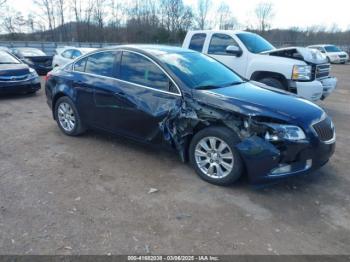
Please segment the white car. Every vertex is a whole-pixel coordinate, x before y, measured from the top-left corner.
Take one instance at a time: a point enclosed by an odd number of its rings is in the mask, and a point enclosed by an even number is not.
[[[314,101],[327,97],[336,87],[337,83],[337,79],[330,76],[330,65],[324,55],[318,51],[302,47],[292,47],[277,49],[265,39],[258,35],[250,32],[229,30],[206,30],[202,31],[188,31],[182,47],[198,51],[210,56],[224,64],[245,78],[249,80],[260,82],[266,85],[296,94],[301,97]]]
[[[63,48],[58,48],[57,47],[55,56],[53,57],[53,61],[52,63],[53,67],[56,67],[65,65],[77,58],[83,55],[92,51],[97,50],[93,48],[81,48],[69,47],[65,47]]]
[[[311,45],[313,46],[308,46],[308,48],[319,50],[322,53],[326,55],[329,62],[332,63],[340,63],[345,64],[349,59],[349,55],[338,47],[334,45]]]

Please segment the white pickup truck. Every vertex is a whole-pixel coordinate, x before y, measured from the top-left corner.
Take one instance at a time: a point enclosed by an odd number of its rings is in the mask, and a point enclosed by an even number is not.
[[[324,55],[319,51],[301,47],[292,47],[277,49],[265,39],[258,35],[253,33],[243,31],[223,30],[207,30],[205,31],[192,31],[188,32],[184,41],[183,47],[201,52],[210,56],[224,64],[245,78],[287,91],[291,92],[309,100],[314,101],[327,97],[336,87],[337,83],[337,79],[330,76],[330,65]]]

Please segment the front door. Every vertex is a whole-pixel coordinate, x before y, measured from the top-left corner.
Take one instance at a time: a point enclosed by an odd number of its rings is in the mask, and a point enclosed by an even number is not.
[[[171,110],[173,110],[179,106],[181,102],[181,95],[179,90],[176,86],[163,70],[153,61],[147,57],[141,54],[129,51],[123,51],[118,74],[117,80],[120,93],[117,95],[120,101],[124,101],[123,106],[120,107],[124,121],[118,121],[118,129],[130,136],[143,140],[151,141],[157,138],[161,135],[160,128],[160,122],[166,118]]]
[[[244,77],[246,73],[246,68],[247,54],[242,52],[242,55],[238,57],[232,54],[227,53],[226,50],[227,47],[233,45],[242,48],[238,44],[232,37],[227,34],[221,33],[214,33],[211,37],[208,47],[207,54],[217,60],[224,64],[236,72],[240,75]]]

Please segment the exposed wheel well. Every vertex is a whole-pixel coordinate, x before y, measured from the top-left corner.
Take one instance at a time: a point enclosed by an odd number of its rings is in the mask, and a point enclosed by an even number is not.
[[[184,161],[187,162],[189,161],[189,155],[190,145],[193,138],[198,132],[206,128],[213,127],[224,127],[228,128],[227,126],[222,123],[218,122],[210,122],[210,124],[208,125],[202,122],[201,122],[193,128],[193,133],[190,135],[186,136],[185,140],[184,149]],[[233,129],[232,132],[235,132]]]
[[[288,82],[284,75],[275,72],[263,71],[256,71],[258,72],[254,72],[251,77],[251,80],[257,81],[261,80],[265,78],[273,78],[279,80],[284,86],[288,86]]]

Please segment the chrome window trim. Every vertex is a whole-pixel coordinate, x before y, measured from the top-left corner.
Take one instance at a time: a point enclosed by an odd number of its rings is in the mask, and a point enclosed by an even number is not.
[[[82,74],[98,77],[103,78],[115,80],[119,81],[123,83],[131,84],[136,86],[158,92],[172,95],[182,97],[182,93],[180,89],[172,77],[156,62],[152,59],[145,55],[136,51],[124,49],[119,49],[115,50],[111,49],[112,50],[108,50],[98,51],[93,53],[89,53],[82,56],[74,62],[72,68],[72,72],[76,72]],[[142,56],[157,66],[169,79],[174,85],[179,93],[175,93],[167,91],[161,90],[151,87],[131,82],[120,79],[121,78],[111,77],[105,76],[89,73],[79,71],[75,71],[75,64],[79,61],[90,56],[98,53],[111,52],[116,52],[114,51],[118,51],[134,53]]]

